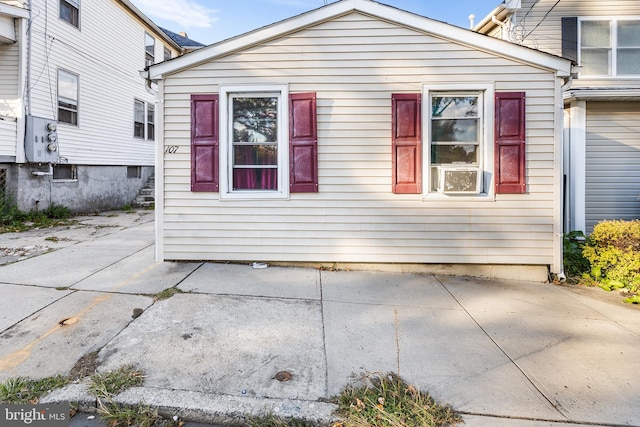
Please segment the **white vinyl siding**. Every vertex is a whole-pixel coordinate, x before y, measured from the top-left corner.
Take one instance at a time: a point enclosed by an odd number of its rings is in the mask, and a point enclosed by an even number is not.
[[[171,259],[433,263],[553,264],[554,178],[554,126],[555,80],[554,73],[382,21],[357,13],[351,13],[308,29],[249,48],[168,76],[164,84],[164,146],[177,146],[177,152],[163,155],[163,258]],[[527,195],[496,195],[495,201],[424,200],[421,194],[391,194],[391,93],[418,93],[427,84],[492,83],[497,91],[525,91],[527,95]],[[319,193],[295,193],[286,201],[220,201],[218,193],[190,193],[190,94],[195,93],[217,93],[222,84],[270,84],[289,83],[289,92],[317,92],[318,128]]]
[[[0,116],[0,157],[7,156],[12,157],[16,157],[16,145],[17,133],[16,135],[17,127],[16,120],[12,118],[8,118],[4,119]]]
[[[587,232],[591,232],[594,225],[603,219],[623,219],[628,220],[640,218],[640,202],[638,198],[640,191],[640,138],[640,112],[637,102],[587,102],[587,109],[586,173],[586,220]]]
[[[154,165],[154,142],[133,137],[133,126],[132,101],[134,97],[152,105],[156,99],[145,87],[145,80],[138,74],[144,67],[145,32],[151,31],[117,2],[81,1],[81,31],[58,18],[58,0],[47,0],[48,7],[40,0],[37,4],[42,13],[34,14],[33,33],[41,35],[33,39],[32,45],[31,88],[32,112],[34,116],[57,118],[56,86],[57,67],[66,69],[80,76],[80,88],[78,96],[79,110],[78,127],[62,123],[58,128],[61,156],[71,164],[96,165]],[[156,57],[161,57],[165,47],[158,36],[153,33],[156,38]],[[114,34],[128,43],[111,43]],[[44,37],[46,15],[45,10],[49,11],[47,26],[48,38]]]
[[[12,44],[0,44],[0,102],[0,115],[9,115],[13,117],[17,115],[15,109],[17,104],[17,100],[19,96],[18,91],[19,81],[18,77],[19,59],[19,45],[16,43]]]

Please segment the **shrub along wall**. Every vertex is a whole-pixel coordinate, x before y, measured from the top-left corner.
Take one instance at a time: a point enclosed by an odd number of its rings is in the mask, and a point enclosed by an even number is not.
[[[590,263],[589,277],[597,282],[604,290],[609,290],[625,288],[635,294],[640,293],[640,219],[631,221],[604,221],[597,224],[583,248],[583,255]]]

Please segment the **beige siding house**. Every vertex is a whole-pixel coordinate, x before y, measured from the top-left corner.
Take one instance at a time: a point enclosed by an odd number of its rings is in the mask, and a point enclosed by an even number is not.
[[[157,259],[162,260],[190,260],[370,264],[452,265],[475,274],[507,275],[514,271],[521,278],[543,278],[561,271],[562,191],[562,108],[561,87],[570,73],[569,60],[499,40],[367,0],[344,0],[150,67],[150,77],[158,82],[161,109],[157,147]]]
[[[581,68],[564,92],[565,120],[565,170],[567,175],[565,231],[578,230],[589,232],[597,222],[607,219],[640,219],[640,101],[640,2],[628,0],[518,0],[504,2],[474,28],[479,32],[572,59]]]

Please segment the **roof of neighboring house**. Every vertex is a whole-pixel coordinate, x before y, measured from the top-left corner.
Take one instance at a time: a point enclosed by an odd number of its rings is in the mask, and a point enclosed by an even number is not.
[[[194,50],[205,46],[205,44],[196,41],[189,38],[186,34],[182,33],[176,33],[161,27],[159,27],[162,31],[166,33],[171,39],[183,48],[189,50]]]
[[[565,77],[570,75],[572,63],[564,58],[481,34],[462,28],[370,0],[341,0],[302,14],[202,48],[182,56],[149,67],[149,78],[160,79],[164,76],[241,50],[265,41],[283,36],[353,12],[359,12],[418,31],[429,34],[480,50],[515,59],[530,64],[557,71],[559,76]]]

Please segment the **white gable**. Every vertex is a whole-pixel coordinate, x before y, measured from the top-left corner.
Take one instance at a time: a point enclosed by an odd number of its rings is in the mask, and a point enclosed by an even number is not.
[[[369,15],[375,18],[436,36],[453,42],[555,71],[561,77],[570,76],[570,62],[562,58],[535,50],[510,43],[418,15],[370,0],[343,0],[306,13],[206,47],[184,56],[152,66],[149,71],[149,78],[160,79],[166,75],[175,73],[200,63],[206,62],[267,40],[274,39],[356,11]]]

